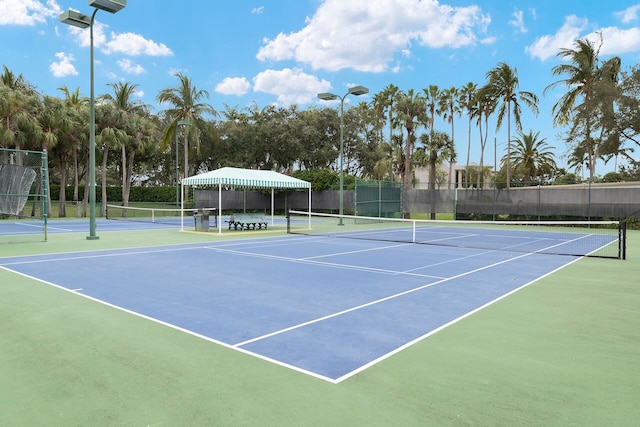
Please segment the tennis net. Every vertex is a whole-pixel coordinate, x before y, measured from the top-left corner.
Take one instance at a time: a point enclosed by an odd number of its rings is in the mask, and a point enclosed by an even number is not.
[[[112,220],[123,220],[130,221],[147,222],[180,226],[182,218],[184,218],[185,223],[197,214],[203,214],[207,216],[213,216],[213,220],[217,219],[216,214],[216,208],[189,209],[171,208],[160,208],[138,207],[126,206],[107,204],[106,214],[106,218]]]
[[[626,259],[626,223],[622,221],[496,221],[424,220],[386,218],[375,218],[359,216],[345,216],[297,211],[289,211],[287,218],[287,231],[291,234],[318,235],[331,237],[401,242],[504,251]]]

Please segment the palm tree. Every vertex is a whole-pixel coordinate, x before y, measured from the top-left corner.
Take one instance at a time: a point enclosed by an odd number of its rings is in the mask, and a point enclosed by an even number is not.
[[[71,118],[73,126],[71,131],[64,136],[68,141],[66,143],[72,146],[71,150],[74,176],[73,179],[74,181],[73,202],[77,203],[79,195],[79,167],[78,154],[82,147],[84,142],[88,142],[88,132],[84,131],[86,121],[85,117],[89,114],[85,110],[89,104],[89,98],[80,96],[79,87],[72,92],[65,86],[57,88],[64,94],[64,103],[67,108],[67,113]],[[84,207],[86,212],[86,204]]]
[[[437,107],[441,92],[437,85],[430,85],[427,89],[423,89],[426,101],[426,105],[428,113],[427,123],[430,127],[430,140],[434,140],[434,134],[435,116],[439,111]],[[436,171],[429,170],[429,189],[435,189],[435,181]],[[434,155],[431,152],[430,156]]]
[[[392,84],[390,84],[384,88],[383,93],[384,104],[384,109],[386,109],[388,115],[389,131],[389,142],[391,142],[394,127],[394,107],[397,102],[398,97],[401,93],[398,87]]]
[[[59,217],[66,217],[66,196],[65,192],[67,177],[67,166],[69,157],[74,148],[73,139],[70,135],[74,129],[74,123],[73,116],[62,99],[45,95],[43,102],[44,107],[40,112],[38,118],[42,131],[42,148],[53,155],[59,163],[60,184],[59,207]],[[47,216],[51,216],[50,192],[47,192],[47,203],[48,209]],[[49,179],[50,173],[46,175],[46,185],[49,189]]]
[[[455,152],[452,141],[447,133],[439,131],[433,131],[428,134],[422,134],[420,139],[424,148],[424,155],[429,166],[429,186],[431,202],[430,203],[431,208],[430,219],[436,219],[436,196],[435,192],[436,188],[437,174],[438,166],[446,159],[450,160],[455,158]]]
[[[599,60],[599,51],[602,43],[596,48],[592,42],[587,39],[583,39],[575,41],[575,49],[562,48],[557,55],[563,59],[572,61],[569,63],[563,63],[552,68],[553,76],[566,75],[566,78],[553,83],[545,88],[544,93],[557,86],[566,86],[568,90],[553,107],[554,125],[566,125],[573,121],[573,130],[583,131],[582,144],[587,146],[581,151],[585,153],[589,167],[590,181],[595,176],[595,163],[598,155],[597,142],[592,136],[595,120],[598,115],[612,108],[612,102],[607,95],[602,100],[601,94],[614,91],[614,87],[620,72],[621,62],[619,57],[613,57],[601,64]]]
[[[548,145],[545,138],[539,138],[539,131],[534,134],[532,130],[527,134],[520,132],[518,137],[514,138],[514,146],[510,159],[503,158],[503,163],[512,164],[514,170],[518,172],[523,178],[525,186],[529,186],[534,178],[547,176],[551,177],[553,173],[557,168],[554,158],[553,147]]]
[[[517,91],[519,84],[519,79],[517,73],[517,69],[510,67],[506,62],[500,62],[497,67],[489,71],[486,76],[488,80],[487,87],[491,96],[502,102],[499,107],[496,126],[496,130],[500,129],[503,120],[506,114],[508,123],[507,132],[507,140],[508,144],[507,157],[507,189],[510,186],[511,166],[509,162],[511,147],[511,116],[512,112],[518,132],[522,130],[521,119],[521,107],[519,101],[527,105],[534,113],[537,117],[538,111],[538,97],[531,92],[523,91]]]
[[[451,146],[455,148],[454,115],[461,115],[461,108],[459,102],[459,93],[457,88],[451,86],[451,88],[443,90],[439,99],[439,111],[442,116],[451,126],[451,132],[450,136],[451,142]],[[451,189],[451,185],[453,169],[453,163],[455,156],[449,157],[449,172],[447,181],[448,183],[448,189]]]
[[[39,140],[40,129],[37,116],[42,107],[42,101],[40,96],[31,85],[26,82],[21,74],[17,76],[4,65],[3,72],[0,76],[0,147],[20,149],[35,149],[40,148],[34,142]]]
[[[403,126],[406,130],[407,135],[404,150],[404,164],[401,173],[403,185],[403,192],[407,192],[410,187],[412,174],[411,172],[412,150],[415,138],[415,130],[427,122],[426,107],[426,99],[419,94],[415,94],[412,88],[405,93],[401,93],[398,98],[396,106],[396,116],[394,119],[394,124]],[[403,203],[403,217],[409,218],[410,214],[406,209],[407,205]]]
[[[179,72],[175,74],[179,81],[179,86],[172,88],[168,88],[161,90],[157,96],[157,102],[170,105],[172,106],[163,112],[170,120],[168,126],[164,129],[162,139],[161,149],[164,150],[171,144],[177,131],[179,121],[189,121],[193,126],[187,126],[184,133],[184,177],[189,176],[189,142],[193,137],[198,153],[200,148],[200,141],[198,128],[196,122],[203,119],[203,115],[208,114],[215,116],[217,115],[215,109],[210,105],[206,103],[200,102],[203,98],[209,98],[209,93],[205,90],[198,90],[193,84],[190,78]]]
[[[465,187],[468,185],[469,179],[468,180],[469,172],[470,153],[471,145],[471,127],[473,116],[477,87],[476,83],[468,82],[460,89],[458,102],[461,108],[465,110],[468,118],[468,141],[464,181]]]
[[[471,112],[472,116],[476,118],[476,123],[478,127],[481,151],[480,152],[479,171],[484,171],[484,153],[488,137],[488,123],[490,115],[495,111],[496,105],[496,98],[491,93],[490,89],[486,86],[485,86],[476,91],[475,94],[474,101]],[[481,189],[481,174],[476,175],[476,188]],[[483,130],[483,121],[484,123],[484,133]]]
[[[102,95],[101,99],[115,106],[124,116],[123,124],[128,125],[134,123],[138,123],[137,129],[123,129],[128,136],[128,138],[118,140],[121,149],[122,167],[122,198],[124,206],[128,206],[128,201],[131,183],[131,165],[127,167],[127,159],[134,162],[135,152],[143,146],[139,145],[145,130],[149,130],[147,124],[137,122],[148,115],[150,107],[142,101],[133,99],[139,85],[126,82],[108,83],[113,90],[113,95],[109,94]],[[104,148],[107,150],[108,146]],[[104,155],[106,158],[106,151]]]
[[[114,104],[105,102],[98,105],[96,109],[96,143],[102,147],[101,181],[102,193],[102,215],[106,217],[107,211],[107,189],[108,185],[107,178],[109,150],[111,146],[119,146],[126,143],[130,138],[126,131],[127,118],[125,113]]]

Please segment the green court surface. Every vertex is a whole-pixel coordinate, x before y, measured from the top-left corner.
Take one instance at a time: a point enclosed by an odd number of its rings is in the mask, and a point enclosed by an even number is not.
[[[629,231],[627,261],[592,258],[579,260],[336,385],[213,343],[0,268],[0,426],[492,426],[636,426],[640,417],[640,290],[640,231]],[[102,233],[98,241],[86,241],[86,233],[49,235],[49,242],[0,245],[0,257],[29,254],[86,251],[111,248],[161,245],[231,238],[169,230],[151,230]],[[237,238],[256,237],[251,233],[236,233]]]

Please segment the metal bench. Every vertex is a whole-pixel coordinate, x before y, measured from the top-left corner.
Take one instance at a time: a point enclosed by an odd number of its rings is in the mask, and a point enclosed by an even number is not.
[[[229,226],[229,230],[233,229],[236,230],[244,230],[267,229],[268,223],[262,214],[250,213],[234,213],[230,215],[228,222]]]

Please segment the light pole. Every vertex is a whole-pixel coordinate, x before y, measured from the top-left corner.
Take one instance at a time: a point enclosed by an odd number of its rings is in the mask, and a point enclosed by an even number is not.
[[[89,129],[89,203],[90,225],[90,232],[86,240],[96,240],[100,238],[96,234],[96,215],[95,211],[96,205],[95,155],[95,108],[94,85],[94,46],[93,25],[95,20],[95,16],[98,10],[103,10],[114,14],[126,6],[126,0],[89,0],[88,3],[94,10],[91,17],[75,11],[69,10],[60,14],[59,18],[60,22],[83,29],[90,28],[90,106]]]
[[[175,167],[176,171],[176,208],[180,207],[180,198],[179,167],[178,160],[179,162],[178,151],[178,133],[179,127],[183,125],[185,126],[189,126],[193,123],[188,120],[178,120],[176,124],[175,137],[175,149],[176,153],[175,155],[176,159],[176,163]]]
[[[340,140],[339,163],[339,177],[340,181],[339,196],[339,225],[343,225],[344,203],[344,170],[343,166],[344,148],[344,100],[349,94],[357,96],[363,95],[369,93],[369,88],[362,86],[355,86],[348,89],[348,92],[342,97],[332,93],[320,93],[317,95],[319,99],[327,101],[340,99]]]

